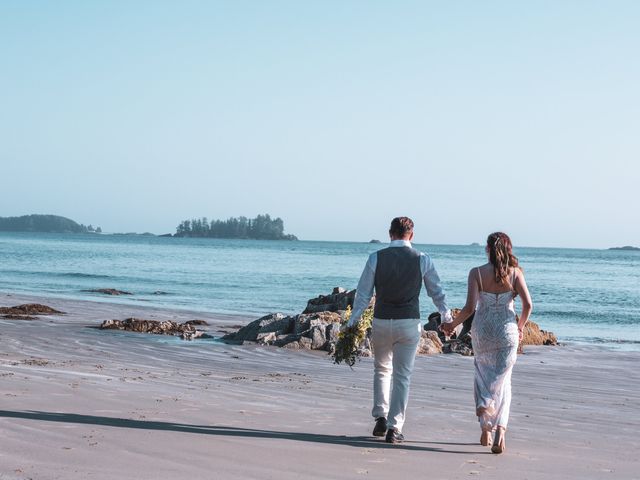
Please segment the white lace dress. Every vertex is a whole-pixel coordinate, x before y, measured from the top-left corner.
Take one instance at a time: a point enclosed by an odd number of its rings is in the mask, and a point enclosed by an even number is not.
[[[498,426],[507,428],[511,399],[511,377],[512,369],[516,361],[519,338],[517,322],[514,307],[514,292],[510,291],[497,294],[483,291],[481,286],[480,295],[472,325],[471,333],[474,356],[475,375],[474,382],[474,392],[476,408],[485,407],[486,413],[479,418],[482,429],[494,429]]]

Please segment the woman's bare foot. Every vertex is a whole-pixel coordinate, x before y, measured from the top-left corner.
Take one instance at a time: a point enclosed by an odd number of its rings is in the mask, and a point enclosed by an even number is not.
[[[480,440],[480,444],[483,446],[489,446],[492,442],[492,434],[491,430],[487,429],[488,430],[483,430],[481,436]]]
[[[506,443],[505,439],[506,435],[506,431],[504,427],[498,426],[496,429],[496,433],[493,444],[491,450],[493,454],[499,454],[503,453],[506,449]]]

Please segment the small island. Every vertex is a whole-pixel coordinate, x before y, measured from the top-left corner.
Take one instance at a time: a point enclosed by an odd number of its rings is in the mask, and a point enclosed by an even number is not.
[[[55,215],[32,214],[18,217],[0,217],[0,232],[27,232],[50,233],[102,233],[101,227],[86,226],[78,223],[68,218]]]
[[[374,244],[378,244],[383,243],[379,240],[377,239],[373,239],[369,241],[369,243]]]
[[[259,215],[252,220],[242,216],[238,218],[230,218],[227,220],[209,220],[205,217],[198,219],[187,220],[180,222],[173,237],[216,238],[239,239],[280,240],[298,240],[295,235],[288,234],[284,234],[284,221],[280,218],[272,219],[269,214]]]
[[[612,247],[608,249],[610,250],[614,250],[633,251],[640,251],[640,247],[628,246],[623,246],[621,247]]]

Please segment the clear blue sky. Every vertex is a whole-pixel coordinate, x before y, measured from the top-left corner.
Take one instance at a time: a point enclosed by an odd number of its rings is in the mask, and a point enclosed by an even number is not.
[[[494,229],[509,232],[517,245],[587,247],[640,244],[640,1],[392,1],[43,1],[3,0],[0,4],[0,159],[1,165],[0,216],[50,212],[100,226],[106,231],[173,232],[180,220],[193,217],[223,218],[267,213],[284,218],[286,230],[304,239],[351,240],[384,239],[391,217],[408,214],[416,222],[416,240],[422,243],[479,243]]]

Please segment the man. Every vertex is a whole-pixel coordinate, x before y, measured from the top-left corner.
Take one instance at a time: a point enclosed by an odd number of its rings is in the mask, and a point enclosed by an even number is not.
[[[389,232],[391,242],[389,247],[378,251],[370,255],[358,284],[353,310],[348,325],[353,326],[359,322],[373,295],[375,288],[376,298],[371,336],[374,358],[374,397],[372,415],[376,419],[373,436],[385,437],[387,443],[398,443],[403,441],[402,428],[404,423],[411,375],[422,329],[419,308],[419,296],[423,282],[429,295],[440,312],[443,322],[452,321],[439,277],[429,256],[412,248],[414,222],[409,217],[397,217],[392,220]]]

